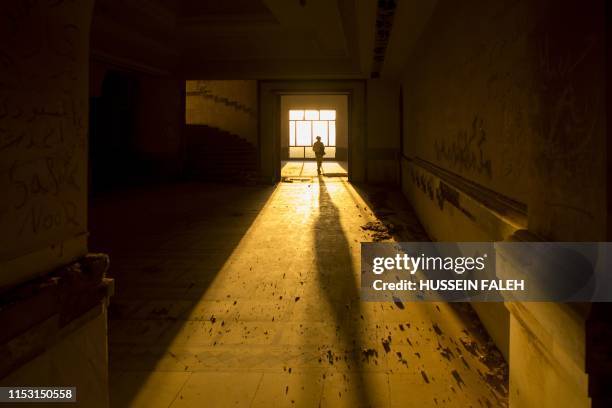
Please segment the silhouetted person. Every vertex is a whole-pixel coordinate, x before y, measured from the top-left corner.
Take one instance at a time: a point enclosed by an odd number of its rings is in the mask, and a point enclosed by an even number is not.
[[[323,143],[321,141],[321,137],[317,135],[316,140],[318,140],[314,143],[312,148],[315,154],[317,165],[317,173],[321,175],[321,169],[323,157],[325,154],[325,147]]]

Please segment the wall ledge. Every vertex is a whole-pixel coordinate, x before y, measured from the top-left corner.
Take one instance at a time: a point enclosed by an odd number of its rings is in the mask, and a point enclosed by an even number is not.
[[[527,218],[524,205],[494,192],[452,173],[446,171],[426,161],[402,156],[402,190],[411,203],[431,238],[440,241],[478,241],[482,242],[503,241],[517,230],[526,228]]]
[[[4,292],[11,288],[48,273],[67,264],[74,262],[86,254],[88,233],[83,233],[73,237],[57,242],[51,244],[41,249],[22,254],[14,258],[0,261],[0,292],[4,297]]]
[[[60,340],[103,312],[107,300],[113,293],[114,281],[105,277],[109,262],[108,256],[103,254],[88,254],[77,261],[60,268],[46,276],[38,278],[4,292],[0,304],[0,344],[0,378],[2,378],[44,352]]]
[[[503,303],[511,315],[510,348],[516,351],[510,354],[511,377],[510,382],[511,405],[520,405],[519,401],[530,401],[534,402],[543,396],[548,400],[568,403],[566,399],[553,391],[562,385],[563,391],[571,401],[568,406],[587,406],[588,394],[588,376],[585,370],[586,349],[585,326],[590,306],[585,303],[531,302],[507,301]],[[525,265],[510,252],[497,255],[498,270],[517,277],[524,272]],[[505,241],[512,242],[543,242],[542,238],[526,230],[518,230]],[[546,378],[541,395],[529,394],[530,384],[536,378]],[[512,367],[524,367],[533,366],[537,360],[537,365],[528,376],[533,376],[532,380],[518,374],[513,375]],[[544,265],[549,259],[544,258],[535,260],[535,265]],[[518,368],[515,373],[522,371]]]
[[[444,169],[428,161],[418,157],[412,158],[403,156],[404,159],[427,170],[445,182],[469,196],[497,214],[501,218],[518,227],[527,227],[527,205],[483,186],[467,179],[457,174]]]

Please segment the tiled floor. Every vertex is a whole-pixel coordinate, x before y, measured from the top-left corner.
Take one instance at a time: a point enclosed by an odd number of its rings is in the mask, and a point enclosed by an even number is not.
[[[281,162],[281,176],[285,178],[300,177],[312,177],[317,175],[316,161],[312,160],[301,161],[293,160],[291,161],[285,161]],[[335,177],[348,176],[348,163],[345,161],[325,161],[322,163],[323,173],[329,177]]]
[[[390,303],[360,303],[358,285],[360,242],[371,239],[359,226],[376,218],[367,202],[394,208],[394,223],[404,225],[402,240],[425,238],[417,222],[398,194],[379,191],[368,196],[341,177],[315,178],[283,183],[275,187],[256,187],[189,184],[119,192],[95,199],[91,213],[92,249],[110,253],[112,274],[116,279],[116,295],[112,300],[110,327],[111,397],[112,407],[361,407],[467,407],[496,406],[506,401],[484,380],[486,366],[460,342],[483,341],[448,304],[408,304],[403,310]],[[386,353],[382,340],[391,338],[390,351]]]

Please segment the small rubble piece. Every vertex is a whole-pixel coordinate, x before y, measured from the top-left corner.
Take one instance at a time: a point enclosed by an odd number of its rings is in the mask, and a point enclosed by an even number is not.
[[[470,339],[467,339],[463,337],[460,337],[459,339],[465,349],[473,355],[478,357],[479,356],[478,349],[478,344],[474,341]]]
[[[295,302],[299,301],[300,299],[299,295],[298,297],[295,297]]]
[[[364,358],[364,361],[370,362],[370,358],[378,358],[378,351],[372,348],[367,348],[369,349],[364,349],[362,350],[362,354]]]
[[[216,321],[216,317],[213,315],[211,315],[210,319],[209,319],[211,323],[215,323]]]
[[[508,393],[507,385],[508,383],[508,366],[502,355],[490,339],[486,343],[480,347],[475,341],[465,337],[460,337],[459,339],[465,349],[478,358],[480,362],[484,364],[488,368],[488,372],[483,374],[478,370],[480,375],[494,391],[505,397]],[[468,366],[463,357],[464,365]]]
[[[434,323],[433,326],[432,326],[436,334],[439,336],[443,334],[442,330],[441,330],[437,324],[438,323]]]
[[[442,347],[438,342],[438,347],[437,349],[442,357],[443,357],[450,361],[452,357],[453,359],[454,357],[454,355],[451,349],[447,347]]]
[[[388,230],[387,228],[382,222],[378,221],[371,221],[361,226],[361,229],[365,230],[383,232],[387,232]]]
[[[456,371],[458,370],[452,370],[451,373],[456,382],[460,389],[463,386],[465,386],[465,383],[458,372]]]
[[[484,376],[485,381],[493,388],[502,395],[506,396],[508,391],[506,387],[508,374],[507,365],[503,365],[505,366],[496,367],[487,372]]]
[[[500,352],[496,349],[492,347],[492,348],[486,350],[486,353],[480,356],[479,360],[488,367],[490,368],[498,366],[504,363],[504,359]]]
[[[400,352],[396,352],[396,354],[398,358],[401,363],[407,366],[408,364],[407,360],[403,358],[402,353]]]
[[[361,230],[373,231],[372,237],[373,241],[377,242],[379,241],[391,239],[393,237],[389,234],[395,230],[395,226],[392,224],[386,224],[380,221],[375,221],[373,222],[369,222],[361,226]]]
[[[390,240],[392,238],[390,234],[386,232],[375,232],[372,234],[372,238],[374,242],[378,242],[386,240]]]
[[[485,381],[494,389],[502,395],[506,396],[508,391],[507,389],[508,379],[508,366],[501,353],[497,350],[493,344],[488,344],[483,353],[479,358],[479,359],[489,370],[484,376]]]
[[[429,380],[427,374],[422,370],[420,371],[423,378],[426,383],[429,383]]]
[[[386,353],[389,353],[391,350],[390,344],[391,342],[391,338],[390,336],[387,338],[382,340],[382,344],[384,349]]]
[[[399,329],[402,331],[406,330],[405,329],[403,324],[399,324]]]
[[[402,310],[406,308],[405,307],[401,300],[398,298],[394,296],[393,295],[393,299],[395,306]]]
[[[332,350],[328,350],[326,355],[327,355],[328,360],[331,365],[335,364],[334,363],[334,357],[332,352],[330,351]]]

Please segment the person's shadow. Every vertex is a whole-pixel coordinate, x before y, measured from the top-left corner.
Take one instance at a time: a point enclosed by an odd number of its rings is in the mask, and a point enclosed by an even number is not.
[[[316,264],[321,295],[324,300],[328,302],[338,333],[340,350],[346,350],[344,357],[349,371],[348,377],[352,383],[350,389],[354,390],[353,399],[361,406],[371,406],[370,394],[363,376],[363,368],[360,322],[361,311],[359,299],[359,293],[352,264],[350,249],[348,241],[343,231],[340,221],[340,211],[334,204],[329,194],[324,178],[319,174],[319,214],[314,227]]]

